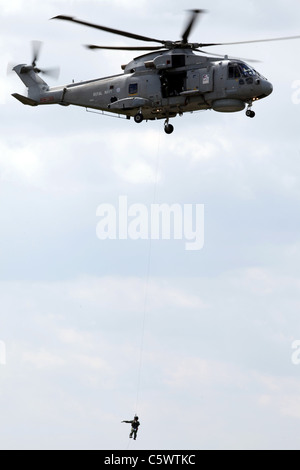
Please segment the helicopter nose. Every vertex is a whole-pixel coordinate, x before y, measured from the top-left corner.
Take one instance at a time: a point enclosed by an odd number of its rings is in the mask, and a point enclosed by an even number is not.
[[[272,82],[271,84],[268,80],[264,81],[263,86],[263,91],[265,95],[265,96],[269,96],[273,91],[273,87]]]

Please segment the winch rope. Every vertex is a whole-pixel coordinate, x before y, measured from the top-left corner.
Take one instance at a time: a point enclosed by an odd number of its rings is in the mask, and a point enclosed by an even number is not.
[[[142,323],[141,334],[141,339],[138,371],[137,384],[136,407],[136,414],[138,414],[139,401],[140,397],[141,379],[144,351],[145,333],[145,329],[147,313],[149,294],[149,288],[151,273],[152,244],[152,239],[150,235],[149,240],[149,246],[147,264],[145,286],[144,300],[143,311]],[[159,174],[160,156],[161,132],[158,132],[158,141],[157,148],[156,165],[155,172],[154,183],[153,204],[155,204],[157,199],[158,177]]]

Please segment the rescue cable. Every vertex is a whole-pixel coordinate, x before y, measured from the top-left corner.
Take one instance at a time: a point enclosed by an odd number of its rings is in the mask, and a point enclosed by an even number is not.
[[[138,416],[138,411],[140,395],[141,381],[141,377],[143,361],[144,350],[145,330],[149,293],[149,289],[151,270],[152,244],[152,240],[150,235],[149,240],[149,246],[147,264],[145,285],[145,289],[143,311],[141,334],[140,354],[139,361],[137,383],[136,406],[136,413]],[[161,134],[162,133],[158,132],[158,137],[157,152],[155,173],[154,184],[153,200],[153,204],[155,204],[157,199],[158,177],[160,161],[160,146]]]

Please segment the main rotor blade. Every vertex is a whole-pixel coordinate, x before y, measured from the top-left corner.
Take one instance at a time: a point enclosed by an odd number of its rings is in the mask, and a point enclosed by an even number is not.
[[[218,58],[224,59],[224,61],[226,56],[229,60],[236,61],[240,61],[254,63],[262,63],[262,61],[255,59],[249,59],[237,57],[227,56],[219,54],[207,52],[208,51],[201,50],[197,48],[192,48],[193,51],[212,56]]]
[[[33,52],[33,57],[32,66],[35,67],[37,62],[38,61],[41,49],[43,43],[42,42],[37,40],[33,40],[32,42],[31,40],[31,44]]]
[[[121,47],[105,46],[89,45],[85,45],[85,47],[91,50],[112,50],[131,51],[157,51],[163,49],[163,46],[157,47],[145,47]]]
[[[291,40],[300,39],[300,35],[296,36],[282,37],[275,38],[263,39],[256,40],[242,41],[237,42],[219,43],[203,43],[197,45],[200,47],[204,47],[219,46],[223,46],[245,44],[255,43],[270,42],[278,41]]]
[[[202,14],[206,12],[207,11],[203,9],[200,9],[196,10],[190,10],[192,14],[189,22],[182,36],[182,42],[187,45],[189,36],[196,22],[199,18],[199,14]]]
[[[78,20],[75,18],[68,16],[60,15],[53,18],[51,19],[58,19],[68,21],[79,24],[89,27],[101,30],[115,34],[133,39],[150,42],[156,42],[162,44],[166,43],[165,42],[157,39],[144,36],[138,35],[128,32],[115,29],[95,24],[80,20]]]

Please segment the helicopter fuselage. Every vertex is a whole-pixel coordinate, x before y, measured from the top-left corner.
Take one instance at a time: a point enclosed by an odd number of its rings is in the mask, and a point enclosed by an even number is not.
[[[40,77],[32,67],[24,65],[17,66],[13,68],[28,88],[28,97],[14,94],[23,104],[38,105],[58,104],[66,106],[73,105],[135,118],[136,123],[144,120],[169,119],[187,112],[212,109],[219,112],[235,112],[242,111],[247,104],[250,109],[254,101],[264,98],[271,94],[273,90],[272,84],[265,78],[243,61],[225,58],[221,59],[196,55],[190,50],[176,50],[157,52],[138,57],[123,67],[124,73],[118,75],[56,87],[49,87]]]

